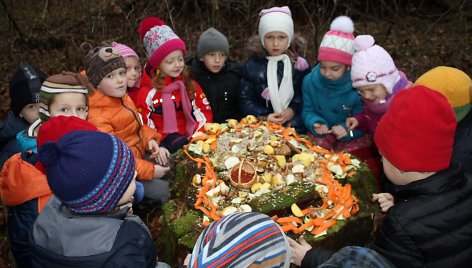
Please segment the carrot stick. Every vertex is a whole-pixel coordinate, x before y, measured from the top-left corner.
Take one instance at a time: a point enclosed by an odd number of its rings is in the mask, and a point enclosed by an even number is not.
[[[274,220],[278,223],[290,223],[295,222],[301,224],[303,223],[299,218],[295,217],[283,217],[281,218],[276,219],[278,220]]]

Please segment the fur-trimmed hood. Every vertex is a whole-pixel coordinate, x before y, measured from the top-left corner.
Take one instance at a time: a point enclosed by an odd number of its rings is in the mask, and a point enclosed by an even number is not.
[[[263,58],[268,56],[267,52],[262,45],[261,41],[258,35],[254,35],[248,39],[246,50],[248,57],[254,56],[259,58]],[[306,45],[306,39],[298,33],[296,33],[288,49],[288,54],[292,60],[296,60],[296,56],[300,56],[304,57]]]

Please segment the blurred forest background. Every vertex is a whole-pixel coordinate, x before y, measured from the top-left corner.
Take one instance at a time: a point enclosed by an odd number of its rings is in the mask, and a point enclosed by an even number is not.
[[[307,57],[312,67],[316,62],[317,48],[331,21],[339,15],[349,15],[355,23],[355,35],[364,34],[372,34],[377,43],[390,52],[398,68],[406,72],[413,81],[424,72],[438,65],[446,65],[459,68],[472,75],[472,1],[464,0],[367,0],[363,1],[341,0],[256,1],[252,0],[159,0],[149,1],[127,0],[0,0],[0,119],[4,117],[9,108],[8,82],[12,74],[21,63],[28,63],[36,66],[48,74],[58,73],[63,70],[74,71],[81,71],[83,55],[79,45],[85,41],[96,45],[103,41],[118,41],[135,49],[144,64],[145,58],[143,48],[137,32],[138,26],[142,19],[148,16],[158,16],[164,19],[186,43],[190,56],[195,51],[198,38],[201,32],[212,26],[216,28],[226,35],[231,45],[231,57],[243,62],[246,58],[245,47],[248,38],[257,33],[259,11],[264,8],[288,5],[292,12],[296,31],[306,38],[307,44],[306,49],[300,53]],[[6,239],[2,238],[2,257],[0,267],[9,267]],[[0,225],[5,226],[0,219]]]
[[[228,37],[231,47],[231,56],[241,62],[246,59],[245,46],[248,38],[257,32],[258,14],[261,9],[276,6],[288,5],[292,11],[295,24],[295,31],[301,33],[307,40],[306,50],[302,52],[308,59],[311,65],[315,64],[317,48],[330,23],[336,16],[345,15],[351,16],[355,24],[355,35],[364,34],[372,34],[377,43],[390,52],[398,67],[407,73],[412,80],[431,68],[440,65],[454,66],[472,75],[472,1],[462,0],[369,0],[362,1],[336,0],[259,1],[245,0],[169,0],[149,1],[127,0],[0,0],[0,50],[2,54],[0,61],[0,119],[8,109],[8,82],[12,74],[21,63],[33,64],[48,74],[58,73],[64,70],[77,71],[82,68],[83,54],[79,46],[84,40],[96,45],[103,41],[117,41],[128,45],[136,50],[144,63],[144,51],[136,29],[142,19],[148,16],[158,16],[164,19],[187,44],[189,54],[194,53],[200,33],[212,25]]]

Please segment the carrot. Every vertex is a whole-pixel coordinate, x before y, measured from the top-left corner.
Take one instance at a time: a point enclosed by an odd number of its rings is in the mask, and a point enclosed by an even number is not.
[[[356,173],[356,171],[352,171],[348,173],[347,176],[349,177],[353,177]]]
[[[291,224],[285,224],[281,226],[282,231],[284,232],[293,231],[297,233],[298,233],[298,228],[295,226]]]
[[[284,217],[280,218],[279,218],[276,220],[274,220],[278,223],[290,223],[295,222],[300,224],[304,223],[297,217]]]
[[[311,233],[315,235],[317,235],[328,229],[332,226],[336,224],[336,222],[335,220],[331,220],[324,223],[324,224],[313,229]]]

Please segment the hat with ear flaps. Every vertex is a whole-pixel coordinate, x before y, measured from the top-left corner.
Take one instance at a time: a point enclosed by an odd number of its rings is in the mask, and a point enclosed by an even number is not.
[[[448,100],[453,108],[458,122],[465,118],[465,116],[471,111],[471,102],[472,80],[467,74],[460,70],[452,67],[440,66],[432,69],[422,75],[416,80],[415,85],[423,85],[442,93]]]
[[[149,64],[154,68],[158,68],[165,57],[174,51],[178,50],[182,51],[184,57],[185,55],[186,49],[184,41],[178,37],[170,27],[166,25],[164,21],[157,17],[146,17],[141,23],[138,29],[138,32],[143,42]]]
[[[264,9],[259,13],[260,18],[258,31],[259,37],[263,46],[264,46],[264,37],[267,33],[274,32],[282,32],[287,35],[289,41],[287,45],[288,47],[293,39],[294,33],[294,26],[291,12],[288,6],[281,7],[273,7],[269,9]]]
[[[91,84],[95,87],[97,87],[105,76],[111,72],[119,68],[123,68],[126,69],[126,64],[124,59],[117,48],[110,46],[99,46],[94,48],[90,43],[85,42],[81,44],[81,48],[86,54],[84,59],[84,63],[86,74]]]
[[[95,131],[88,131],[80,130],[71,132],[65,135],[56,142],[48,142],[39,147],[39,159],[46,167],[46,176],[50,187],[54,194],[73,212],[79,214],[103,214],[113,212],[133,179],[135,174],[135,157],[125,142],[111,134]]]
[[[357,88],[363,86],[378,84],[383,85],[389,94],[392,94],[395,84],[401,79],[400,74],[390,54],[385,49],[378,45],[376,45],[373,37],[369,35],[360,35],[355,38],[354,44],[356,51],[352,57],[351,78],[353,87]]]

